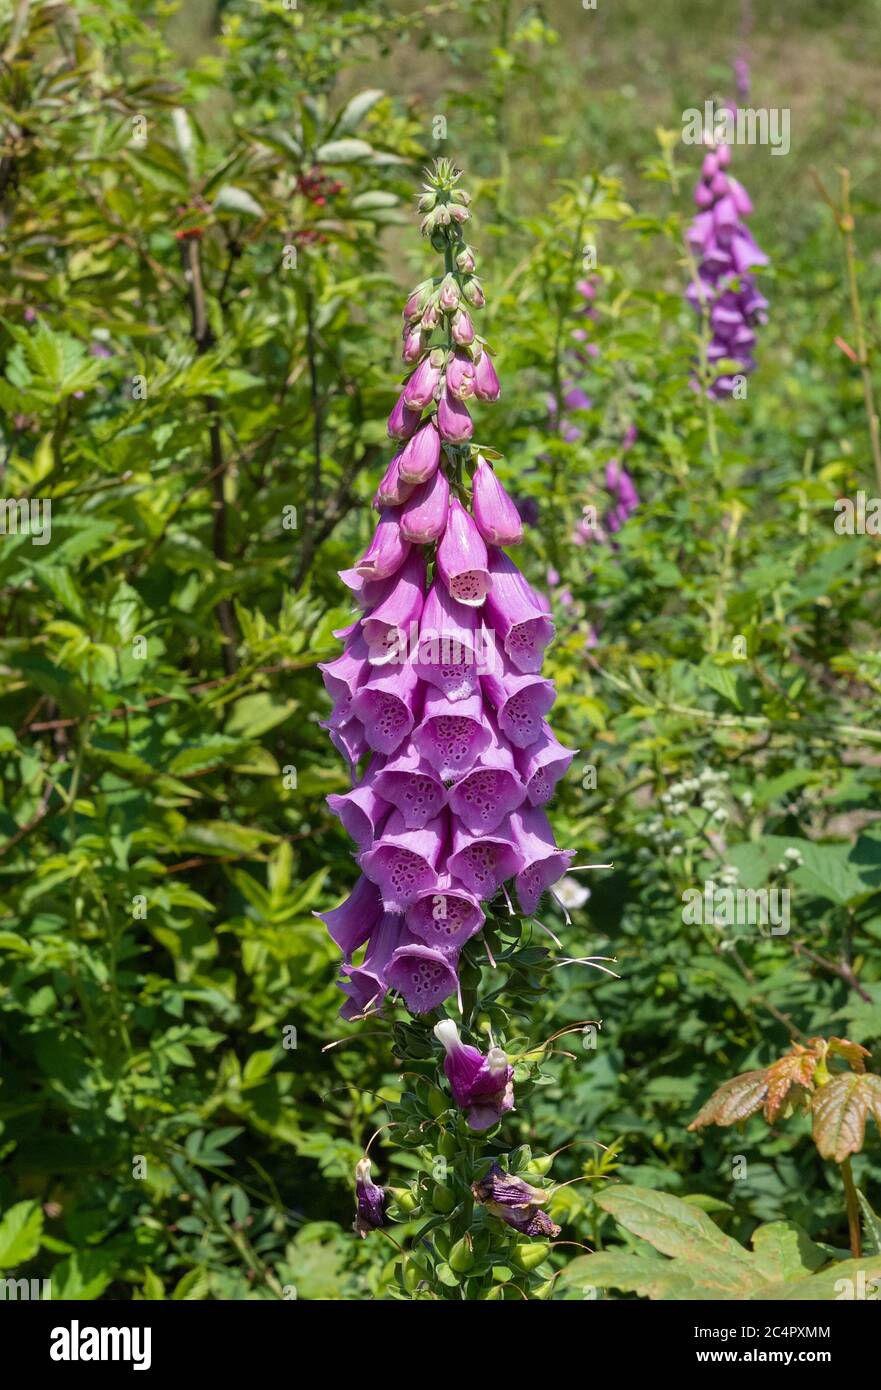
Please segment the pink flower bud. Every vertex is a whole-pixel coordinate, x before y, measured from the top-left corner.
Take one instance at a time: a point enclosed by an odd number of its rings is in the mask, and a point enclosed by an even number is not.
[[[439,297],[439,306],[446,312],[454,311],[458,307],[460,298],[458,286],[455,281],[451,276],[447,276],[442,285]]]
[[[405,445],[398,456],[400,479],[406,483],[421,484],[429,479],[438,468],[440,457],[440,437],[433,418],[427,421]]]
[[[457,499],[453,498],[450,503],[446,528],[437,551],[437,569],[451,596],[467,606],[478,607],[483,604],[490,584],[486,546],[473,520]]]
[[[476,524],[485,542],[490,545],[502,547],[520,543],[523,537],[522,521],[516,507],[498,479],[492,467],[480,456],[473,479],[473,513]]]
[[[441,438],[449,443],[460,444],[471,438],[473,431],[473,422],[465,405],[453,396],[447,387],[442,393],[438,404],[437,423]]]
[[[414,363],[418,360],[422,352],[422,334],[419,327],[405,327],[403,334],[403,341],[402,358],[407,363]]]
[[[451,335],[455,343],[460,346],[469,346],[474,340],[474,329],[472,321],[468,313],[460,308],[455,313],[451,323]]]
[[[475,365],[474,374],[474,393],[480,400],[492,402],[498,400],[501,391],[499,380],[493,365],[490,353],[485,346]]]
[[[432,353],[424,358],[415,369],[404,388],[402,398],[409,409],[421,411],[433,398],[440,381],[440,365],[434,362],[435,353]]]
[[[400,514],[401,531],[405,539],[415,544],[428,544],[435,541],[443,534],[446,524],[449,501],[449,485],[443,471],[437,468],[429,480],[415,489]]]
[[[403,395],[401,395],[389,417],[387,427],[389,436],[396,439],[407,440],[413,435],[419,425],[421,417],[421,410],[412,410],[407,407]]]
[[[446,373],[446,388],[457,400],[466,400],[475,393],[475,367],[467,353],[460,350],[453,353],[447,364]]]

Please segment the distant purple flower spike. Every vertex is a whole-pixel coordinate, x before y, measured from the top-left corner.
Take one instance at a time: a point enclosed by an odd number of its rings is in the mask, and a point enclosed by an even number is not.
[[[470,1128],[479,1133],[489,1128],[514,1107],[513,1082],[513,1071],[503,1051],[497,1047],[491,1047],[486,1057],[475,1047],[462,1043],[456,1023],[449,1019],[444,1019],[435,1026],[434,1033],[445,1049],[444,1069],[456,1105],[467,1113],[467,1121]]]

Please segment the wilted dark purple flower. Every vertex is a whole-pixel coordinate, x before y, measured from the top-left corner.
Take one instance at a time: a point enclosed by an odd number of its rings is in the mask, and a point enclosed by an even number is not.
[[[387,1194],[383,1188],[371,1180],[371,1161],[365,1156],[357,1163],[355,1172],[356,1214],[354,1229],[361,1238],[365,1238],[372,1230],[380,1228],[385,1225],[385,1211],[387,1203]]]
[[[473,1184],[472,1191],[477,1201],[484,1205],[491,1213],[519,1232],[531,1236],[557,1237],[560,1230],[543,1209],[548,1200],[550,1194],[534,1188],[521,1179],[506,1172],[494,1161],[485,1177]]]

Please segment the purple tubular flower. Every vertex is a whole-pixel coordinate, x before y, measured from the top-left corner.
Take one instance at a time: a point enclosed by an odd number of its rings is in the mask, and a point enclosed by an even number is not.
[[[451,356],[447,364],[445,382],[447,391],[460,402],[466,400],[475,394],[475,367],[471,359],[465,351],[457,350]]]
[[[525,787],[516,769],[511,751],[504,740],[494,736],[493,741],[481,756],[480,764],[463,775],[448,792],[449,807],[466,829],[476,834],[493,832],[509,813],[520,806],[526,795]]]
[[[446,525],[449,502],[449,485],[444,473],[438,468],[428,481],[418,486],[400,512],[401,531],[405,538],[415,544],[430,544],[442,535]]]
[[[399,475],[403,482],[417,484],[426,482],[437,470],[440,459],[440,437],[433,418],[427,421],[408,441],[398,455]]]
[[[415,484],[405,482],[400,476],[400,454],[396,454],[390,462],[376,492],[373,503],[375,507],[399,506],[408,500],[415,488]]]
[[[515,666],[522,672],[538,672],[541,668],[544,649],[553,638],[555,631],[554,625],[537,597],[517,567],[503,551],[494,548],[489,551],[489,569],[492,582],[486,601],[487,616],[503,642],[505,650]]]
[[[494,896],[504,882],[517,874],[523,866],[523,859],[515,842],[509,817],[501,823],[492,834],[473,834],[454,819],[452,840],[453,854],[447,859],[449,870],[481,901]]]
[[[420,693],[418,675],[410,662],[401,665],[383,666],[358,692],[352,702],[352,713],[363,723],[367,742],[374,751],[387,755],[392,755],[413,729]]]
[[[387,427],[389,436],[394,439],[409,440],[420,424],[421,416],[421,410],[413,410],[408,407],[402,394],[395,405],[388,419]]]
[[[420,893],[406,915],[406,923],[411,932],[435,948],[446,951],[457,950],[484,925],[485,918],[477,897],[460,884],[454,883],[450,875],[440,875],[433,888]]]
[[[701,318],[707,317],[712,336],[706,352],[709,364],[729,359],[737,376],[748,374],[755,366],[750,350],[755,340],[751,330],[762,321],[767,303],[757,291],[751,271],[768,263],[768,258],[758,246],[743,221],[752,211],[751,199],[741,184],[725,171],[730,161],[730,147],[721,144],[704,157],[700,181],[695,190],[696,215],[686,236],[698,262],[698,275],[686,289],[686,296]],[[717,399],[731,394],[737,384],[733,374],[719,374],[706,388],[711,398]]]
[[[400,660],[405,651],[410,623],[418,621],[423,606],[425,591],[425,559],[421,550],[413,550],[399,571],[386,584],[379,601],[363,618],[362,629],[369,652],[369,659],[372,664],[378,665]]]
[[[327,803],[332,812],[338,816],[346,830],[361,851],[369,849],[374,839],[380,835],[382,827],[390,814],[391,806],[377,794],[376,787],[377,769],[372,765],[362,782],[349,792],[341,795],[332,794],[327,797]]]
[[[475,523],[486,544],[497,547],[521,543],[523,536],[523,525],[517,508],[498,479],[491,465],[479,455],[473,479],[473,512]]]
[[[472,1185],[472,1191],[477,1201],[483,1204],[494,1215],[519,1232],[527,1235],[556,1237],[561,1230],[542,1209],[547,1202],[550,1194],[534,1188],[517,1177],[504,1172],[495,1161],[485,1177]]]
[[[397,572],[410,551],[410,542],[402,535],[398,513],[391,508],[386,508],[382,512],[369,548],[355,567],[357,573],[364,579],[370,581],[388,578]]]
[[[437,568],[452,597],[467,606],[480,607],[483,603],[490,585],[487,549],[476,525],[457,498],[451,498],[445,531],[437,551]]]
[[[455,1104],[466,1113],[468,1126],[477,1133],[487,1130],[514,1107],[513,1084],[513,1069],[508,1063],[505,1053],[499,1047],[491,1047],[486,1057],[475,1047],[462,1043],[455,1021],[445,1019],[435,1025],[434,1033],[445,1049],[444,1069]]]
[[[400,943],[404,929],[402,917],[396,913],[385,911],[371,932],[365,956],[361,966],[343,965],[343,973],[347,977],[339,986],[348,997],[341,1010],[342,1016],[349,1019],[381,1004],[389,987],[386,978],[387,968],[394,952]]]
[[[515,762],[526,789],[527,798],[532,806],[543,806],[551,800],[558,782],[565,774],[576,752],[560,744],[547,723],[543,721],[538,739],[526,747],[515,751]]]
[[[451,394],[449,388],[445,386],[438,403],[437,416],[437,425],[441,439],[452,444],[462,444],[468,441],[473,433],[473,421],[464,403]]]
[[[501,675],[490,673],[481,676],[482,688],[495,709],[500,730],[518,749],[527,748],[540,737],[545,716],[555,701],[555,690],[552,682],[537,675],[517,672],[508,667]]]
[[[403,996],[408,1008],[415,1014],[426,1013],[437,1007],[458,989],[458,980],[455,955],[415,942],[400,946],[394,953],[387,971],[389,987],[398,990]]]
[[[413,744],[409,743],[396,757],[387,761],[377,775],[375,787],[382,799],[400,812],[408,829],[420,829],[437,816],[447,803],[447,795],[443,784]]]
[[[415,665],[420,678],[433,686],[455,703],[476,693],[479,687],[478,669],[479,639],[477,633],[477,616],[473,608],[460,603],[451,597],[446,585],[436,580],[430,590],[421,614],[419,644]]]
[[[320,721],[320,726],[326,730],[333,745],[349,764],[352,771],[369,750],[363,727],[359,720],[354,717],[338,725],[333,725],[330,720]]]
[[[379,886],[386,911],[400,914],[414,902],[420,891],[432,887],[437,881],[435,870],[447,839],[446,817],[442,814],[418,830],[408,830],[402,813],[394,811],[385,826],[382,838],[371,850],[358,856],[363,873]]]
[[[378,1229],[386,1224],[385,1213],[387,1198],[385,1190],[371,1180],[371,1164],[369,1159],[365,1157],[358,1161],[355,1171],[356,1214],[354,1228],[359,1237],[364,1238],[374,1229]]]
[[[377,886],[361,874],[348,898],[336,908],[313,914],[324,922],[332,939],[342,952],[345,960],[350,962],[353,955],[368,939],[378,925],[382,915],[382,900]]]
[[[425,356],[410,377],[402,393],[402,399],[408,409],[422,411],[433,398],[440,381],[442,360],[439,352],[435,351]]]
[[[494,402],[499,399],[501,392],[500,382],[493,365],[491,356],[484,344],[482,350],[474,366],[474,394],[480,401]]]
[[[327,663],[319,663],[323,681],[326,689],[335,702],[350,701],[358,688],[367,678],[369,670],[369,657],[368,648],[361,631],[361,625],[357,622],[349,635],[342,655]]]
[[[442,781],[449,781],[470,770],[489,745],[492,738],[491,730],[483,708],[481,697],[476,695],[454,702],[447,699],[440,691],[430,690],[426,692],[423,721],[414,732],[413,741]]]
[[[514,879],[521,910],[527,915],[533,914],[543,893],[561,878],[570,864],[575,851],[559,850],[545,812],[541,808],[529,807],[513,812],[510,821],[522,866]]]

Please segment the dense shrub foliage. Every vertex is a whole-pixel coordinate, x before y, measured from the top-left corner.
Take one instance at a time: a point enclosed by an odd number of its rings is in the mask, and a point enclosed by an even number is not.
[[[830,33],[827,6],[805,6],[785,33],[755,7],[752,102],[794,109],[791,153],[734,145],[730,171],[751,189],[751,230],[771,262],[754,277],[770,307],[745,390],[715,401],[691,383],[710,333],[684,295],[695,266],[686,235],[704,151],[681,141],[681,110],[731,96],[730,43],[687,5],[678,20],[716,47],[678,60],[675,33],[634,3],[591,12],[557,4],[230,3],[205,8],[205,31],[134,0],[0,3],[0,399],[4,533],[0,538],[0,1275],[51,1278],[53,1298],[146,1298],[585,1297],[585,1290],[693,1297],[718,1265],[720,1298],[815,1274],[826,1298],[861,1236],[861,1268],[880,1275],[877,1055],[881,1042],[881,659],[878,642],[881,464],[872,391],[878,332],[878,139],[859,94],[873,81],[857,38],[875,4],[853,4]],[[463,1260],[407,1276],[386,1234],[353,1235],[353,1173],[370,1139],[374,1176],[446,1214],[419,1127],[438,1115],[429,1028],[340,1021],[336,949],[314,913],[338,905],[355,878],[348,838],[324,801],[349,781],[320,724],[330,710],[318,670],[353,615],[337,573],[370,542],[372,495],[390,457],[385,421],[397,395],[401,293],[434,271],[411,217],[424,166],[441,156],[466,169],[488,303],[481,323],[505,386],[490,427],[500,475],[531,522],[517,563],[552,598],[557,634],[544,663],[558,690],[554,731],[577,755],[552,807],[557,840],[600,868],[566,881],[570,923],[553,906],[519,928],[503,959],[471,961],[463,1001],[473,1028],[504,1031],[518,1100],[492,1150],[548,1192],[547,1210],[568,1243],[543,1248],[538,1275],[497,1266],[462,1295]],[[764,890],[781,911],[763,924],[726,914],[724,890]],[[816,96],[791,95],[794,54],[817,68]],[[410,1196],[395,1210],[401,1244],[421,1228]],[[786,1222],[808,1233],[798,1263]],[[648,1264],[641,1235],[671,1260]]]

